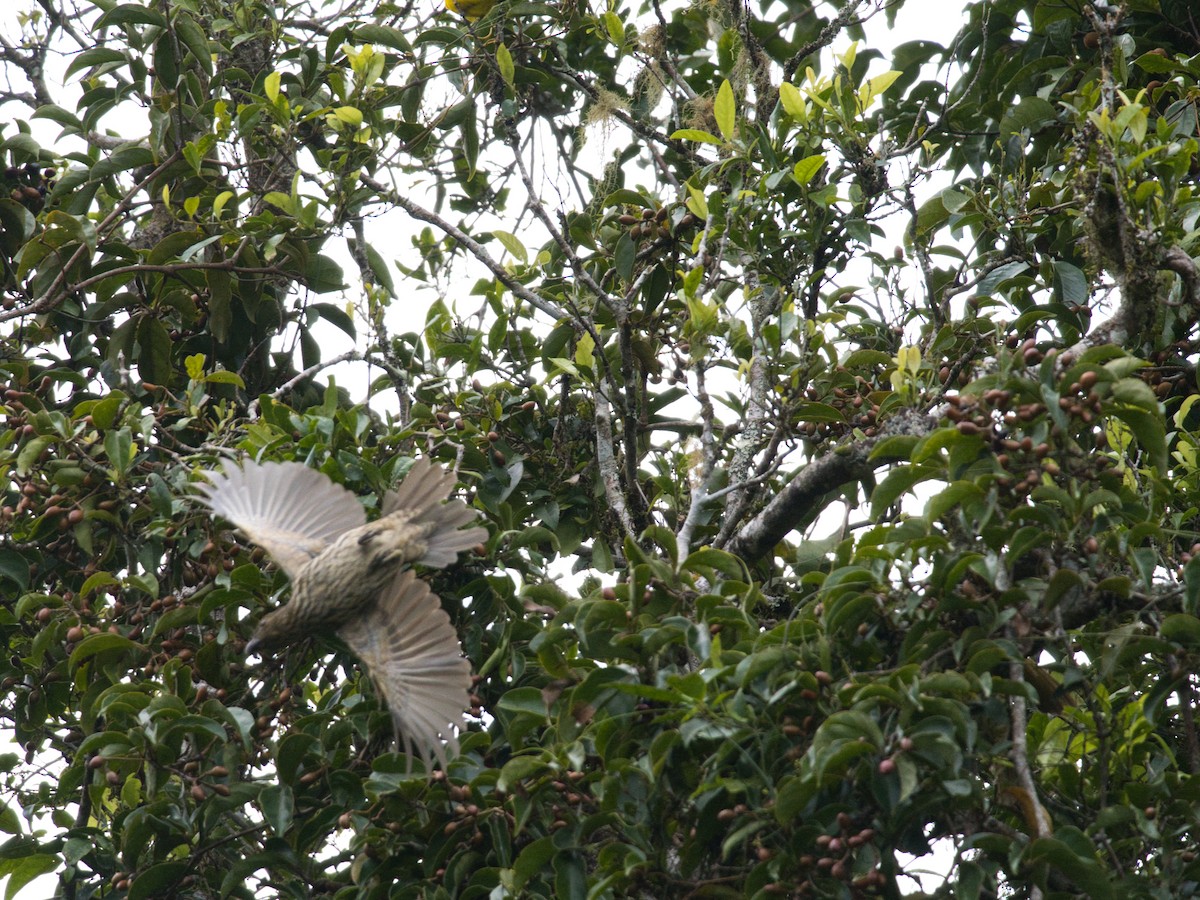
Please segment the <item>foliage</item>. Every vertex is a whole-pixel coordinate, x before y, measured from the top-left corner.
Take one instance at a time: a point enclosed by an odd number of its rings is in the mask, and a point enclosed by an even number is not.
[[[1196,669],[1200,651],[1200,415],[1197,411],[1200,28],[1189,3],[973,2],[952,45],[913,40],[886,59],[865,41],[864,18],[920,19],[928,3],[594,5],[511,0],[470,6],[471,18],[412,4],[44,0],[1,47],[7,78],[0,244],[3,502],[0,550],[2,716],[23,753],[3,755],[0,866],[11,890],[53,872],[62,897],[902,897],[938,845],[950,874],[922,880],[926,897],[1187,897],[1198,893]],[[387,714],[343,646],[320,637],[278,659],[245,660],[245,639],[287,581],[197,506],[190,483],[229,451],[314,465],[373,504],[419,454],[454,464],[492,535],[483,552],[434,577],[478,677],[461,753],[444,772],[411,774],[388,740]],[[64,101],[49,74],[60,52],[78,100]],[[358,342],[350,354],[328,349],[336,330]]]

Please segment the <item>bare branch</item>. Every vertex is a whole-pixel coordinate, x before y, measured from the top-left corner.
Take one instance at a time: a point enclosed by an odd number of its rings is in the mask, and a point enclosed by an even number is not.
[[[1010,707],[1011,733],[1011,748],[1010,755],[1019,787],[1025,793],[1023,809],[1029,820],[1027,824],[1034,830],[1033,838],[1048,837],[1052,832],[1052,825],[1048,814],[1039,799],[1028,756],[1027,733],[1028,724],[1027,720],[1026,697],[1017,691],[1011,696]],[[1009,676],[1014,682],[1023,683],[1025,679],[1023,662],[1019,660],[1011,660],[1009,664]]]
[[[282,397],[306,379],[310,378],[322,370],[347,361],[361,361],[365,358],[356,351],[348,351],[340,355],[317,363],[303,370],[276,389],[270,396],[274,399],[278,399]],[[255,398],[248,407],[248,416],[251,420],[258,419],[259,399]]]
[[[594,394],[596,436],[597,462],[609,505],[629,537],[636,537],[634,526],[627,507],[621,484],[619,466],[615,454],[611,407],[608,400],[601,391],[597,390]]]
[[[700,405],[701,425],[701,459],[699,470],[695,475],[695,484],[686,518],[676,535],[679,559],[685,558],[690,551],[691,535],[698,524],[703,507],[713,497],[709,492],[709,485],[716,467],[718,453],[714,431],[715,412],[706,385],[706,369],[703,361],[697,361],[693,367],[697,383],[696,396]]]
[[[754,353],[749,366],[749,397],[746,410],[744,431],[738,437],[729,468],[730,483],[736,486],[726,503],[725,521],[716,542],[716,546],[722,546],[740,523],[754,496],[748,477],[755,455],[762,449],[767,426],[771,385],[768,375],[769,357],[763,331],[765,323],[775,316],[779,300],[777,288],[762,285],[750,259],[742,259],[746,267],[747,292],[750,296],[753,347]]]
[[[832,19],[823,27],[815,39],[802,46],[784,65],[783,80],[790,81],[803,62],[814,53],[830,45],[843,29],[856,22],[856,14],[866,0],[854,0],[849,3]]]
[[[555,303],[531,291],[518,281],[475,240],[460,229],[437,214],[420,206],[365,173],[360,176],[364,184],[376,191],[417,219],[432,224],[469,250],[473,256],[489,269],[495,278],[507,287],[513,294],[559,322],[568,318],[567,312]]]
[[[885,438],[903,434],[923,436],[933,430],[936,422],[931,416],[918,410],[910,410],[900,413],[882,424],[876,437],[868,439],[848,439],[833,451],[803,467],[761,511],[738,532],[725,549],[751,562],[766,556],[790,531],[807,518],[822,497],[840,488],[848,482],[864,478],[881,465],[896,461],[898,457],[870,458],[872,450]]]

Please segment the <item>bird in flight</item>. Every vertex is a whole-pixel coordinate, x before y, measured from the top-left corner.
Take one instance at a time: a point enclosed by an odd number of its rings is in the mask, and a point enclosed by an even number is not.
[[[412,568],[413,563],[440,569],[454,562],[460,552],[481,543],[488,535],[483,527],[462,528],[476,520],[476,514],[462,500],[448,499],[456,480],[450,472],[424,458],[415,462],[401,485],[384,496],[381,516],[370,523],[354,494],[318,471],[294,462],[251,463],[203,473],[208,481],[198,485],[203,504],[238,527],[253,542],[264,548],[292,581],[290,602],[262,616],[246,651],[277,650],[310,637],[334,631],[360,659],[389,708],[397,737],[411,757],[414,746],[429,769],[431,753],[445,769],[448,755],[458,754],[457,730],[468,702],[471,673],[452,625],[439,600]]]

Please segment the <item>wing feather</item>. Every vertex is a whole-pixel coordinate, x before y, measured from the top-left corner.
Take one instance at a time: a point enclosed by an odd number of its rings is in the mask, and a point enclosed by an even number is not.
[[[370,612],[341,627],[339,634],[364,663],[378,691],[387,702],[397,737],[410,754],[414,747],[429,769],[431,754],[446,769],[448,757],[458,753],[457,729],[461,729],[471,683],[469,662],[463,658],[457,636],[435,593],[409,569],[401,573]]]
[[[318,471],[294,462],[269,462],[258,464],[248,462],[243,469],[228,465],[221,471],[205,471],[208,482],[197,485],[202,501],[214,512],[234,523],[255,543],[263,547],[289,576],[294,578],[304,566],[343,533],[366,523],[365,512],[353,493]]]

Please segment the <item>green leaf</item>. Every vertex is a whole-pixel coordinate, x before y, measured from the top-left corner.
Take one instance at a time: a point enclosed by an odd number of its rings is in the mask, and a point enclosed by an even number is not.
[[[1155,52],[1143,54],[1133,61],[1136,65],[1148,73],[1158,75],[1182,71],[1187,72],[1187,66],[1165,55]]]
[[[64,72],[64,80],[69,81],[75,73],[94,67],[108,68],[115,64],[123,63],[127,61],[125,53],[109,47],[94,47],[83,51],[73,59]]]
[[[1093,900],[1105,900],[1114,896],[1111,873],[1100,864],[1090,846],[1090,841],[1076,830],[1067,826],[1059,830],[1056,838],[1040,838],[1033,840],[1022,856],[1026,864],[1045,862],[1063,874],[1085,892]],[[1074,847],[1059,838],[1073,832],[1081,838],[1080,842],[1073,841]],[[1079,843],[1090,849],[1085,850]]]
[[[131,882],[128,894],[129,900],[153,900],[167,896],[176,891],[182,878],[186,876],[190,868],[189,862],[181,860],[158,863],[137,874]]]
[[[111,574],[103,571],[95,573],[88,578],[79,589],[79,595],[81,599],[85,599],[91,596],[96,592],[101,589],[120,585],[120,581]]]
[[[198,381],[203,380],[206,358],[204,354],[198,353],[189,355],[185,359],[185,369],[188,376],[192,380]]]
[[[135,808],[141,804],[144,794],[142,780],[134,776],[127,776],[121,786],[120,795],[121,802],[128,808]]]
[[[724,551],[709,547],[703,547],[691,553],[680,565],[680,572],[691,572],[706,575],[708,569],[715,570],[732,580],[745,582],[749,580],[749,575],[744,564],[740,558]]]
[[[512,790],[514,786],[547,771],[549,767],[546,762],[539,757],[529,755],[515,756],[506,762],[501,769],[496,782],[496,790],[508,792]]]
[[[142,646],[121,635],[107,632],[103,632],[85,637],[72,652],[69,659],[69,666],[72,671],[76,671],[82,663],[102,653],[115,652],[131,652],[144,650]]]
[[[467,165],[468,180],[475,177],[480,150],[480,142],[478,128],[478,122],[472,107],[470,112],[461,123],[462,141],[462,152]]]
[[[0,547],[0,578],[6,578],[17,585],[19,591],[23,593],[28,590],[30,575],[29,561],[24,558],[21,554],[14,550]]]
[[[94,180],[101,180],[116,174],[132,170],[153,163],[153,156],[148,149],[140,147],[130,147],[120,149],[101,159],[92,166],[88,176]]]
[[[1160,404],[1154,392],[1146,382],[1139,378],[1122,378],[1113,383],[1111,387],[1113,399],[1131,406],[1139,407],[1153,414],[1158,414],[1160,410]]]
[[[1089,294],[1087,279],[1083,271],[1076,266],[1066,261],[1058,260],[1053,262],[1054,272],[1054,288],[1058,302],[1066,304],[1086,304]]]
[[[574,356],[574,360],[577,366],[589,369],[595,369],[595,360],[594,356],[595,342],[589,332],[584,332],[580,337],[577,343]]]
[[[109,463],[117,476],[118,480],[123,480],[133,460],[132,434],[129,428],[112,429],[106,433],[104,439],[104,446]]]
[[[190,54],[200,65],[210,78],[214,73],[213,60],[213,55],[206,36],[201,28],[189,14],[180,8],[176,8],[175,27],[176,33],[187,47]]]
[[[864,107],[869,104],[871,100],[887,91],[903,73],[895,70],[891,70],[870,78],[865,86],[866,90],[866,94],[863,103]]]
[[[308,308],[335,326],[353,340],[356,339],[356,327],[352,318],[345,310],[333,304],[332,303],[311,303]]]
[[[11,834],[21,834],[20,819],[16,811],[6,802],[0,801],[0,831]]]
[[[233,281],[230,272],[213,269],[207,271],[206,275],[209,291],[209,310],[208,329],[217,341],[223,343],[229,339],[229,331],[232,324],[232,293]]]
[[[401,52],[408,52],[412,49],[412,45],[401,29],[375,24],[363,24],[355,27],[354,32],[356,41],[363,43],[379,44]]]
[[[1024,133],[1035,134],[1044,127],[1056,121],[1057,109],[1048,101],[1036,96],[1026,96],[1003,116],[1000,123],[1000,140],[1005,140],[1011,135]]]
[[[5,900],[13,900],[25,886],[40,876],[54,871],[59,865],[58,857],[50,855],[36,853],[21,857],[14,862],[9,870],[7,883],[5,889]]]
[[[558,852],[553,859],[553,866],[555,873],[555,897],[559,900],[587,900],[588,894],[586,872],[581,854],[577,851]]]
[[[264,787],[259,796],[258,805],[263,814],[264,818],[275,834],[280,837],[285,836],[291,827],[294,805],[294,801],[291,787],[286,784],[276,784]]]
[[[311,752],[320,754],[320,744],[315,736],[299,732],[294,732],[284,736],[280,741],[275,754],[276,766],[280,781],[293,786],[300,774],[300,769],[306,756]]]
[[[389,264],[371,243],[367,243],[365,247],[368,263],[372,274],[378,285],[382,287],[394,298],[397,294]]]
[[[506,250],[522,263],[528,263],[528,254],[524,245],[517,236],[509,232],[501,230],[493,230],[492,234],[499,240]]]
[[[218,384],[230,384],[243,389],[245,388],[245,384],[242,378],[235,372],[227,370],[215,370],[204,377],[205,383]]]
[[[519,893],[531,879],[543,873],[551,859],[559,852],[552,838],[548,836],[529,843],[520,853],[513,866],[513,880],[510,890]]]
[[[533,687],[508,689],[497,703],[498,708],[503,711],[512,713],[529,714],[544,719],[547,714],[546,703],[542,691]]]
[[[604,22],[608,38],[615,45],[619,47],[624,43],[625,31],[625,26],[621,19],[615,12],[610,9],[601,14],[602,21]]]
[[[141,318],[136,331],[137,348],[136,353],[136,361],[141,378],[145,381],[164,386],[170,382],[172,373],[171,356],[172,341],[165,326],[155,317],[147,315]]]
[[[1183,613],[1177,613],[1166,617],[1160,627],[1160,634],[1166,639],[1187,646],[1200,646],[1200,621],[1195,616]]]
[[[98,30],[113,26],[138,25],[149,25],[163,28],[167,28],[167,20],[158,12],[140,4],[122,4],[105,12],[95,23],[94,28]]]
[[[42,104],[31,114],[30,119],[39,119],[43,118],[52,120],[70,129],[78,130],[83,128],[83,123],[76,115],[61,107],[53,104]]]
[[[296,215],[296,208],[292,195],[278,191],[269,191],[263,195],[263,202],[267,203],[276,207],[285,213],[292,215]]]
[[[1160,415],[1141,409],[1128,406],[1119,406],[1112,409],[1112,414],[1126,423],[1141,447],[1147,452],[1151,463],[1162,473],[1166,473],[1167,452],[1164,421]]]
[[[341,266],[332,259],[324,254],[316,253],[310,257],[305,272],[305,283],[313,292],[324,293],[341,290],[346,287],[345,277]]]
[[[939,473],[939,467],[919,465],[910,465],[894,468],[874,490],[871,496],[872,518],[878,518],[903,495],[910,491],[917,483],[936,477]]]

